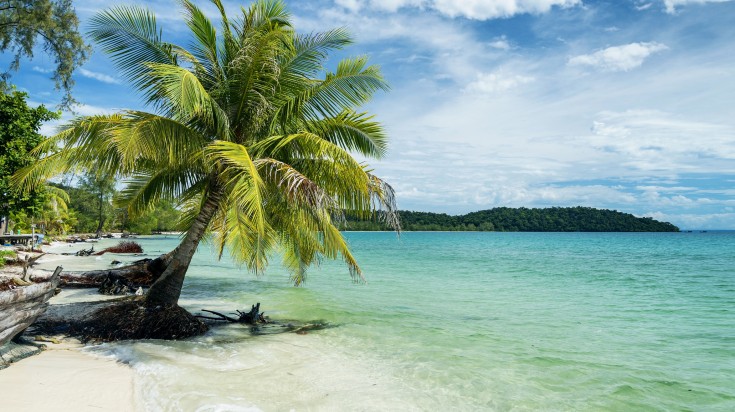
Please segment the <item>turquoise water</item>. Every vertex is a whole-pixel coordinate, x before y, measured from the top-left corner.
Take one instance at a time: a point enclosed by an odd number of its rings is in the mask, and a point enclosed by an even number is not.
[[[230,325],[188,342],[143,342],[106,345],[94,351],[129,362],[137,372],[136,386],[141,410],[581,410],[735,410],[735,236],[733,232],[642,234],[592,233],[412,233],[397,236],[390,233],[350,233],[346,235],[367,277],[368,285],[354,285],[341,262],[326,261],[310,272],[305,288],[290,287],[287,275],[275,262],[262,279],[215,260],[206,246],[195,256],[181,301],[192,312],[204,308],[229,311],[246,308],[257,301],[271,318],[326,321],[336,327],[301,335],[252,336],[243,326]],[[177,237],[138,239],[151,256],[172,249]]]

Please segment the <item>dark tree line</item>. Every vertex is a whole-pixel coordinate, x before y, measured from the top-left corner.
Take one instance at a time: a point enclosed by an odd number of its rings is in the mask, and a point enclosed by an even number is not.
[[[639,218],[631,214],[610,210],[587,207],[556,207],[539,209],[499,207],[456,216],[440,213],[405,211],[400,211],[402,229],[409,231],[494,231],[525,232],[676,232],[680,229],[669,222],[661,222],[648,217]],[[364,221],[348,218],[345,226],[345,230],[390,230],[377,218],[372,221]]]

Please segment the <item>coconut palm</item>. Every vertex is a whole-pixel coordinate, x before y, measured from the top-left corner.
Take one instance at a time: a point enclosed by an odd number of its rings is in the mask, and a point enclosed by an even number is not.
[[[220,0],[211,0],[220,13],[219,31],[201,9],[188,0],[183,0],[184,19],[191,33],[191,46],[187,48],[164,41],[153,14],[142,8],[121,5],[94,16],[89,35],[113,60],[124,77],[141,93],[151,112],[129,110],[110,115],[80,117],[36,149],[43,159],[20,173],[15,180],[30,186],[55,174],[82,168],[127,179],[121,198],[132,216],[144,212],[161,199],[177,200],[182,208],[184,234],[177,248],[163,258],[166,268],[147,294],[147,303],[169,305],[177,303],[188,266],[201,240],[210,235],[221,257],[227,248],[235,261],[260,274],[277,249],[297,286],[305,280],[307,268],[320,258],[343,258],[354,279],[362,279],[362,273],[337,225],[344,214],[369,217],[376,211],[398,229],[393,190],[350,153],[375,158],[385,155],[387,140],[380,123],[357,109],[377,92],[388,88],[377,67],[368,65],[365,57],[342,59],[333,72],[325,72],[324,63],[329,53],[352,42],[344,28],[306,35],[296,33],[282,1],[257,1],[234,20],[227,17]]]
[[[46,199],[42,207],[37,216],[37,222],[43,229],[44,233],[59,234],[65,233],[68,227],[69,214],[68,205],[70,199],[68,194],[61,188],[47,184],[44,189]]]

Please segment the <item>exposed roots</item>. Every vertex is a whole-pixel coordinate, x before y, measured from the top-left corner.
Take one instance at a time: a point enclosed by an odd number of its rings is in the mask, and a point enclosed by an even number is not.
[[[178,305],[160,306],[147,306],[144,298],[128,299],[97,310],[77,323],[71,325],[69,333],[85,341],[111,341],[135,339],[182,339],[204,334],[208,329],[206,325],[187,311]]]

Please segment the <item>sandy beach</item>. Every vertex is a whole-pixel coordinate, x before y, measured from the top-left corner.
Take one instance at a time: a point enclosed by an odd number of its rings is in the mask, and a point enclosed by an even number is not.
[[[133,390],[133,380],[134,374],[131,368],[119,362],[84,352],[84,345],[73,339],[65,339],[58,343],[44,342],[46,350],[37,355],[15,362],[5,369],[0,370],[0,385],[3,395],[3,410],[14,411],[128,411],[135,410]],[[110,299],[109,297],[96,294],[94,290],[65,290],[50,300],[50,309],[59,304]],[[5,266],[1,274],[6,277],[20,276],[20,267]],[[61,256],[48,253],[39,263],[53,265]],[[44,275],[45,271],[31,268],[32,275]],[[28,340],[34,336],[26,336]]]
[[[135,411],[133,384],[133,371],[128,367],[113,360],[83,353],[81,344],[67,342],[59,344],[47,343],[47,349],[39,355],[24,359],[0,371],[0,385],[3,395],[3,410],[19,412],[30,411]]]

